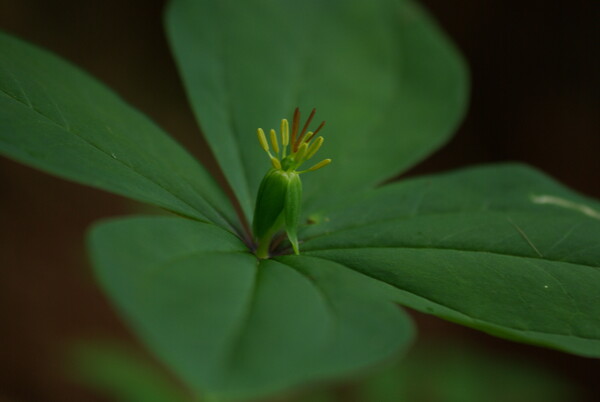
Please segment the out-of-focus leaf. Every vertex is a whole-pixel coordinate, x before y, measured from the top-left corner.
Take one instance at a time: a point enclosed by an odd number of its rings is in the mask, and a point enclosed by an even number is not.
[[[467,94],[467,73],[459,55],[423,9],[408,0],[353,1],[341,0],[324,1],[318,0],[295,1],[253,0],[245,1],[175,0],[170,3],[166,20],[169,36],[192,106],[205,135],[246,214],[250,218],[258,185],[270,163],[256,142],[256,127],[277,128],[282,117],[290,118],[295,106],[299,106],[306,116],[312,107],[318,108],[317,119],[328,120],[324,131],[326,139],[321,154],[334,160],[330,166],[305,178],[305,212],[310,213],[333,204],[349,192],[356,192],[382,181],[411,166],[438,148],[453,132],[465,109]]]
[[[71,372],[74,379],[99,391],[104,395],[110,396],[119,402],[193,402],[192,398],[174,384],[159,370],[141,357],[121,345],[96,342],[90,342],[76,346],[72,352]]]
[[[372,376],[357,386],[357,402],[387,402],[410,401],[453,402],[503,402],[507,401],[516,402],[542,401],[547,402],[569,402],[580,399],[581,391],[567,379],[542,366],[520,360],[513,360],[508,356],[499,356],[489,352],[466,347],[447,339],[442,344],[429,342],[420,345],[411,351],[401,363],[392,368]]]

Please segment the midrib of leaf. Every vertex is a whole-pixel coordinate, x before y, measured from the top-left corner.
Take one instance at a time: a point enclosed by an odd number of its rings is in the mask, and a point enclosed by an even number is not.
[[[328,231],[309,237],[302,239],[304,243],[317,239],[324,238],[348,231],[364,228],[371,226],[376,226],[380,224],[394,222],[398,221],[399,222],[412,219],[417,219],[420,217],[427,217],[446,216],[457,215],[461,213],[459,212],[452,211],[450,212],[430,213],[426,214],[410,215],[405,215],[393,218],[385,218],[371,221],[354,225],[349,225],[336,229],[332,231]],[[310,226],[305,226],[305,228],[310,228]]]
[[[231,336],[231,339],[228,343],[228,345],[223,353],[224,357],[222,361],[220,371],[226,375],[226,373],[231,372],[235,362],[236,355],[241,346],[241,342],[244,335],[249,324],[253,309],[255,304],[259,283],[259,278],[261,271],[259,266],[261,262],[257,260],[251,289],[250,289],[248,297],[245,303],[245,307],[239,323]]]
[[[385,218],[354,225],[346,226],[327,232],[314,235],[303,240],[304,243],[315,240],[337,235],[344,232],[376,226],[381,224],[411,220],[417,220],[421,218],[432,217],[441,217],[465,214],[465,211],[449,211],[451,212],[429,213],[421,213],[417,215],[405,215],[393,218]],[[473,212],[485,212],[494,213],[507,218],[507,222],[515,226],[514,222],[510,218],[510,213],[514,213],[519,214],[527,211],[519,210],[505,210],[501,211],[493,209],[487,209],[483,208]],[[522,230],[515,230],[530,246],[539,255],[539,259],[558,262],[569,262],[565,259],[557,260],[550,259],[541,254],[537,248],[526,235],[524,237]],[[567,232],[558,240],[548,248],[544,250],[546,254],[564,241],[576,227],[586,222],[584,217],[579,217],[580,221],[574,225],[574,227]],[[579,253],[582,251],[600,247],[600,244],[570,252],[569,255]],[[469,229],[447,235],[441,241],[463,232],[467,232],[473,229]],[[328,250],[327,248],[309,248],[309,251]],[[463,251],[483,251],[481,250],[472,250],[464,249]],[[512,255],[516,257],[520,255]]]
[[[47,93],[48,97],[56,107],[64,122],[64,125],[43,113],[35,107],[28,97],[15,77],[13,75],[13,79],[21,89],[23,96],[27,102],[24,102],[14,95],[0,87],[0,92],[10,99],[33,111],[51,123],[77,138],[89,146],[95,149],[109,158],[112,162],[116,162],[124,166],[142,178],[150,182],[165,192],[203,216],[204,214],[195,207],[157,182],[136,169],[122,160],[113,158],[110,153],[88,139],[71,130],[70,126],[62,113],[55,103]],[[237,234],[235,227],[210,203],[203,197],[199,194],[199,199],[209,207],[214,214],[219,217],[222,221],[232,232]],[[171,211],[186,217],[205,223],[213,223],[206,219],[202,219],[198,216],[194,216],[186,214],[180,211]],[[196,192],[195,186],[190,183],[185,179],[180,177]]]
[[[221,68],[218,69],[222,84],[225,90],[226,102],[228,112],[230,129],[233,134],[232,143],[240,161],[244,161],[244,155],[237,140],[240,130],[234,117],[235,111],[231,97],[232,95],[231,86],[229,81],[226,67],[231,64],[226,62],[224,53],[225,45],[224,32],[221,27],[217,36],[220,42],[218,49],[222,50],[217,53]],[[243,214],[248,221],[252,221],[252,200],[249,182],[246,168],[242,168],[241,176],[244,181],[244,185],[247,202],[243,203],[239,200],[238,192],[233,191],[233,197],[237,198],[238,203],[242,208]],[[221,169],[224,177],[228,176],[222,169],[219,163],[218,169]],[[242,166],[245,167],[246,163],[242,163]],[[252,235],[248,235],[251,239]],[[215,153],[216,157],[219,155]]]
[[[260,278],[261,272],[260,265],[260,261],[257,260],[257,266],[251,291],[247,301],[243,316],[236,330],[232,336],[226,351],[223,353],[226,357],[222,368],[223,372],[231,371],[235,363],[235,359],[240,349],[243,338],[246,332],[252,316],[254,309],[256,298],[260,284]],[[334,333],[337,327],[338,322],[337,317],[336,310],[333,303],[324,290],[311,277],[300,270],[288,264],[278,260],[271,261],[282,265],[297,273],[306,280],[320,297],[325,307],[328,319],[332,326],[331,331],[331,339],[334,339]]]
[[[320,296],[327,307],[328,315],[331,321],[334,325],[334,327],[337,327],[338,319],[337,321],[336,316],[337,318],[335,305],[324,289],[318,284],[316,280],[302,270],[294,267],[288,263],[283,262],[279,260],[274,260],[281,264],[288,267],[298,273],[306,279]]]
[[[412,292],[404,289],[399,288],[386,282],[375,275],[369,274],[363,271],[358,270],[338,261],[333,259],[311,254],[307,252],[311,258],[315,258],[327,261],[341,266],[360,275],[364,276],[396,289],[409,293],[415,297],[443,307],[460,314],[465,318],[475,323],[479,322],[492,324],[501,327],[508,328],[514,331],[525,333],[536,333],[557,336],[568,336],[586,340],[599,341],[597,338],[588,337],[571,333],[567,334],[559,334],[554,332],[550,332],[517,328],[504,324],[473,317],[462,311],[450,307],[438,301]]]
[[[194,257],[209,255],[219,255],[242,254],[249,254],[249,252],[242,250],[203,250],[177,255],[172,257],[165,261],[162,261],[151,268],[145,273],[146,278],[157,275],[167,268],[172,270],[175,263],[181,262]],[[221,228],[215,225],[213,225],[216,227]]]
[[[330,316],[336,315],[335,312],[336,310],[333,303],[327,293],[317,282],[314,278],[302,270],[294,267],[288,263],[278,260],[274,260],[279,263],[297,272],[305,278],[312,286],[315,290],[321,297],[328,310]],[[337,320],[333,320],[331,321],[337,322]]]
[[[312,252],[327,251],[358,250],[381,249],[394,249],[417,250],[453,251],[457,252],[476,253],[498,255],[507,257],[528,259],[536,261],[544,261],[560,263],[573,265],[590,268],[594,270],[594,272],[598,272],[599,266],[590,265],[582,263],[576,263],[563,260],[559,260],[546,258],[529,256],[517,254],[503,253],[495,251],[483,250],[464,249],[445,247],[419,246],[413,246],[394,245],[392,246],[359,246],[339,247],[316,249],[311,249],[303,252],[310,255]]]

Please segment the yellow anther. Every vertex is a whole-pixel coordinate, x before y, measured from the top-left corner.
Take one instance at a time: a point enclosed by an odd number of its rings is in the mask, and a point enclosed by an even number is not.
[[[274,129],[271,129],[270,132],[270,137],[271,143],[275,152],[275,153],[279,154],[279,147],[276,133]]]
[[[307,160],[311,158],[312,158],[322,145],[324,141],[324,138],[320,136],[312,143],[307,151],[305,158]]]
[[[317,153],[323,144],[324,138],[317,135],[324,125],[323,121],[315,131],[306,131],[315,113],[314,108],[300,132],[299,129],[299,122],[300,114],[298,108],[294,111],[294,119],[290,130],[288,119],[282,119],[280,126],[280,138],[278,132],[274,129],[270,129],[267,136],[262,128],[257,128],[257,135],[261,148],[266,152],[270,159],[274,169],[284,171],[288,173],[302,173],[316,170],[330,163],[330,159],[323,160],[309,169],[300,171],[299,170],[303,164]]]
[[[274,168],[279,170],[281,169],[281,165],[280,161],[276,158],[272,156],[271,157],[271,162]]]
[[[304,143],[302,143],[295,155],[294,158],[296,162],[299,162],[303,160],[308,148],[308,144]]]
[[[309,143],[310,143],[310,141],[313,135],[313,132],[310,131],[306,133],[306,138],[305,136],[304,142]]]
[[[268,142],[267,142],[265,134],[262,128],[258,128],[257,130],[257,134],[259,142],[261,146],[265,152],[269,152],[269,149]]]
[[[289,124],[287,120],[288,119],[282,119],[280,128],[282,140],[282,144],[284,148],[289,144]]]
[[[288,119],[282,119],[280,127],[281,136],[282,144],[282,157],[285,157],[287,153],[287,147],[289,143],[289,124],[287,120]]]
[[[308,172],[317,170],[331,163],[332,160],[330,159],[326,159],[316,164],[310,168],[302,172]]]

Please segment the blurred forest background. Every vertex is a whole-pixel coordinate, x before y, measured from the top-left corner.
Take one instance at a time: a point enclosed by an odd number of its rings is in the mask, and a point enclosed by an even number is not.
[[[590,196],[600,198],[600,67],[598,50],[600,5],[597,1],[501,0],[426,0],[422,1],[461,50],[470,67],[472,78],[471,107],[456,136],[448,145],[405,175],[412,176],[482,163],[517,160],[537,167],[574,189]],[[113,310],[94,280],[85,257],[84,234],[87,227],[98,219],[131,213],[141,208],[117,196],[60,180],[3,158],[0,162],[0,369],[0,401],[52,402],[57,401],[108,401],[112,400],[79,384],[67,375],[65,360],[72,343],[87,339],[116,340],[143,354],[143,349]],[[215,167],[196,127],[162,29],[163,0],[0,0],[0,29],[51,50],[93,74],[161,125],[214,171]],[[421,373],[422,388],[430,388],[426,401],[466,401],[458,397],[433,395],[440,382],[455,381],[448,387],[487,386],[483,392],[506,401],[591,401],[600,394],[600,362],[498,339],[415,312],[421,336],[398,377]],[[511,381],[522,374],[517,368],[530,365],[543,368],[543,379],[550,388],[564,383],[572,395],[558,400],[558,393],[546,397],[525,392],[535,381],[517,385]],[[346,401],[361,401],[356,385],[336,384],[336,392]],[[519,398],[507,395],[512,385],[524,391]],[[458,380],[447,377],[462,367],[462,377]],[[513,373],[510,381],[502,373]]]

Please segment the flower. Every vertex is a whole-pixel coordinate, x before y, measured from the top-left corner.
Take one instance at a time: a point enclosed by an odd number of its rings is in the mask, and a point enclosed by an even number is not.
[[[299,255],[299,248],[297,236],[297,229],[301,210],[302,186],[299,175],[308,172],[317,170],[331,163],[331,159],[325,159],[305,170],[298,171],[302,164],[312,158],[322,146],[325,139],[321,136],[315,138],[317,133],[324,127],[324,120],[314,132],[307,131],[315,113],[314,108],[300,132],[299,130],[300,110],[296,108],[293,116],[291,138],[287,119],[282,119],[280,127],[281,147],[275,130],[271,129],[269,135],[271,144],[274,154],[272,154],[263,128],[257,128],[257,134],[260,145],[270,158],[273,167],[265,174],[258,191],[253,222],[253,230],[254,236],[258,243],[256,253],[259,258],[268,258],[272,238],[283,226],[295,253]]]

